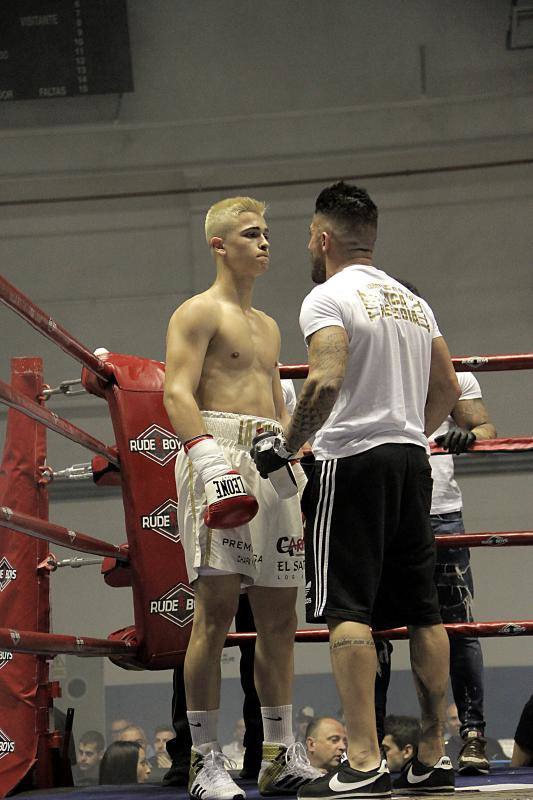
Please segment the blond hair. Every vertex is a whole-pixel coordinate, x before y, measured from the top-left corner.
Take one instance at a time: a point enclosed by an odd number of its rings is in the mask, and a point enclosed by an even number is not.
[[[266,209],[266,204],[262,202],[249,197],[232,197],[220,201],[211,206],[206,214],[205,223],[205,234],[208,245],[212,237],[217,236],[223,236],[236,222],[238,217],[241,213],[250,212],[263,216]]]

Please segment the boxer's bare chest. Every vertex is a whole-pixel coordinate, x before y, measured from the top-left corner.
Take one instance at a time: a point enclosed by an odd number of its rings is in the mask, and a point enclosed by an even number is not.
[[[276,360],[276,344],[270,327],[264,316],[254,311],[246,312],[230,310],[224,313],[221,318],[216,334],[211,341],[206,356],[206,361],[210,362],[212,366],[232,372],[246,371],[250,369],[266,370],[271,372]]]

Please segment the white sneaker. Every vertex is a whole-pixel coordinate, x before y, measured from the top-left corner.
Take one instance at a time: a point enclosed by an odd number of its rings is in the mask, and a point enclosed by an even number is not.
[[[263,743],[263,759],[258,781],[259,791],[262,796],[269,796],[295,794],[298,788],[323,775],[321,771],[311,766],[304,747],[302,743],[296,742],[287,747],[283,744],[269,743]]]
[[[227,770],[227,766],[235,766],[234,762],[219,750],[211,750],[205,754],[192,747],[191,752],[191,758],[188,789],[190,796],[196,800],[245,800],[246,796],[244,791],[234,782]]]

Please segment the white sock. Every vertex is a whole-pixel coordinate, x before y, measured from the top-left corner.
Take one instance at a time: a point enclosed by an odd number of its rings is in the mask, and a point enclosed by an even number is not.
[[[203,745],[217,741],[218,717],[218,709],[213,710],[199,711],[187,711],[187,717],[191,734],[192,742],[193,747],[198,748]]]
[[[264,735],[264,742],[279,743],[288,746],[294,742],[294,737],[292,727],[292,704],[290,705],[267,707],[261,707]]]

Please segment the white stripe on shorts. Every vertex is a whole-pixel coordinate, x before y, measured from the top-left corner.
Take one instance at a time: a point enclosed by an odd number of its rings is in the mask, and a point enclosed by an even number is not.
[[[334,498],[335,484],[335,479],[337,460],[333,459],[323,462],[320,478],[320,490],[315,519],[313,535],[315,585],[315,616],[322,616],[327,598],[327,579],[329,552],[330,529]]]

